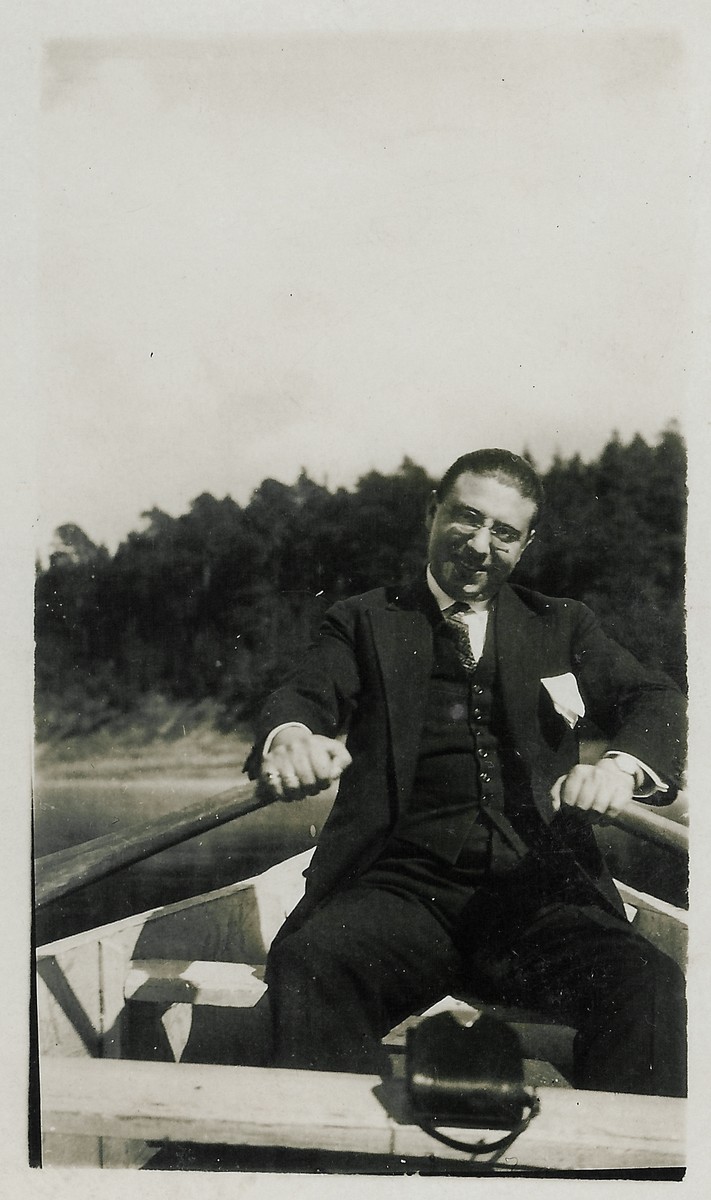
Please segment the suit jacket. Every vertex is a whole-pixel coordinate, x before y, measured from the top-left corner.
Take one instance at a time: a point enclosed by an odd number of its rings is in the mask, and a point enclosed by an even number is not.
[[[262,743],[271,729],[284,722],[301,721],[316,733],[335,736],[345,729],[352,763],[341,778],[338,794],[307,874],[306,895],[284,928],[291,928],[340,883],[360,875],[380,854],[403,806],[408,805],[415,773],[433,655],[433,621],[439,612],[424,579],[401,588],[380,588],[335,604],[327,613],[319,635],[293,680],[272,694],[259,717],[256,743],[245,768],[253,778],[258,774]],[[554,816],[549,789],[578,762],[577,735],[557,712],[541,679],[574,673],[589,716],[609,740],[609,747],[630,753],[655,770],[670,788],[660,802],[672,801],[683,764],[685,723],[683,696],[665,676],[643,668],[634,657],[606,636],[591,611],[577,601],[556,599],[506,583],[499,592],[494,609],[497,662],[497,698],[503,718],[502,752],[517,764],[517,774],[559,849],[569,854],[603,906],[623,914],[620,898],[598,850],[587,815],[567,808]]]

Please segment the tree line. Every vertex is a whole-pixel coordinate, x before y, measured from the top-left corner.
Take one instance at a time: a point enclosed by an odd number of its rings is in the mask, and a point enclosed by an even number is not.
[[[243,508],[229,496],[219,500],[206,492],[192,502],[187,512],[175,518],[156,508],[144,514],[145,528],[131,533],[112,556],[75,525],[60,526],[47,567],[38,566],[36,585],[36,683],[39,734],[86,732],[135,707],[146,693],[158,692],[177,700],[214,699],[226,729],[248,719],[265,694],[285,677],[314,633],[326,608],[336,599],[410,576],[422,567],[426,544],[424,514],[435,480],[408,457],[394,473],[368,472],[352,488],[332,491],[302,473],[292,486],[266,478]],[[615,435],[594,462],[557,457],[543,477],[547,500],[535,537],[513,579],[547,593],[581,599],[595,610],[609,633],[646,663],[658,666],[685,687],[684,587],[686,500],[686,454],[680,432],[670,427],[652,446],[638,435],[626,446]]]

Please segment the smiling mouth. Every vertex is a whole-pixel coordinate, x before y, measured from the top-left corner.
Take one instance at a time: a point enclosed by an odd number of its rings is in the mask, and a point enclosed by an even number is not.
[[[473,564],[461,559],[456,559],[456,564],[459,569],[469,575],[482,575],[487,574],[487,569],[480,564]]]

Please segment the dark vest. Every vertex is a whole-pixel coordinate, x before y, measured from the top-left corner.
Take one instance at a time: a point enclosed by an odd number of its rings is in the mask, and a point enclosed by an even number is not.
[[[474,873],[502,873],[519,861],[525,851],[504,816],[506,808],[500,749],[493,716],[496,663],[493,619],[489,619],[482,657],[473,673],[465,672],[446,624],[441,618],[434,627],[433,663],[417,768],[410,803],[400,816],[392,835],[397,841],[413,845],[447,863],[471,869]],[[506,836],[507,827],[514,836]]]

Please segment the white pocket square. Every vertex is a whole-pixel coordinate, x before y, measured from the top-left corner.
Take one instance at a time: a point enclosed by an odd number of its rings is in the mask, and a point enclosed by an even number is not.
[[[550,696],[556,710],[572,729],[585,714],[585,704],[580,694],[575,676],[570,671],[564,674],[552,677],[542,678],[541,682]]]

